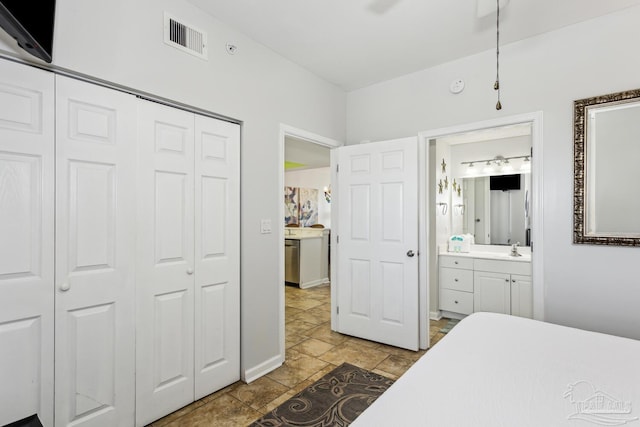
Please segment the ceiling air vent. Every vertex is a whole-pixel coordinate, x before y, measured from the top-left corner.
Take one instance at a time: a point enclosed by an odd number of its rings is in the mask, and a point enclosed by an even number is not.
[[[203,59],[207,59],[207,34],[193,27],[180,22],[170,15],[165,13],[164,20],[164,39],[165,43],[186,52]]]

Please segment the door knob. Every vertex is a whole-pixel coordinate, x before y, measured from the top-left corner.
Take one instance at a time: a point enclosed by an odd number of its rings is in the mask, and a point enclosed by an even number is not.
[[[70,286],[68,282],[64,282],[66,283],[62,283],[59,287],[60,291],[66,292],[67,291],[70,289]]]
[[[412,250],[410,250],[407,252],[407,256],[410,257],[414,257],[415,254],[414,253]]]
[[[192,268],[188,268],[186,271],[188,275],[192,275],[194,271],[193,270]]]

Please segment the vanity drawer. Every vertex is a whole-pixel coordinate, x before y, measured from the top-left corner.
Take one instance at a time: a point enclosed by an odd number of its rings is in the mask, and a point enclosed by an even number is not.
[[[531,262],[511,261],[498,260],[480,259],[475,259],[474,264],[474,271],[493,272],[511,274],[524,275],[531,276]]]
[[[474,291],[473,282],[474,274],[472,270],[467,270],[456,268],[451,268],[441,267],[439,270],[439,280],[440,288],[470,292]]]
[[[473,313],[473,308],[474,304],[473,299],[473,293],[446,289],[440,289],[440,310],[443,310],[467,315]]]
[[[455,268],[462,269],[473,270],[474,262],[473,258],[462,257],[458,256],[450,256],[441,255],[439,258],[439,267]]]

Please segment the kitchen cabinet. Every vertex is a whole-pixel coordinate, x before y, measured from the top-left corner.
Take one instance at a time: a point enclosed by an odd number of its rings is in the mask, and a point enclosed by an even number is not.
[[[300,228],[287,228],[285,231],[285,282],[297,285],[304,289],[329,282],[329,243],[330,229]]]

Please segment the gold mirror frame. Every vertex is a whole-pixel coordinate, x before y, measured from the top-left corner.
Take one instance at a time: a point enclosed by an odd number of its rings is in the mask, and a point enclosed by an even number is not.
[[[589,235],[585,233],[586,223],[585,213],[586,205],[585,192],[587,147],[585,135],[588,135],[586,116],[587,108],[594,105],[607,104],[613,104],[631,102],[635,100],[640,101],[640,89],[626,91],[578,100],[574,101],[574,211],[573,234],[573,243],[582,244],[626,246],[640,246],[640,238],[636,237],[597,235]]]

